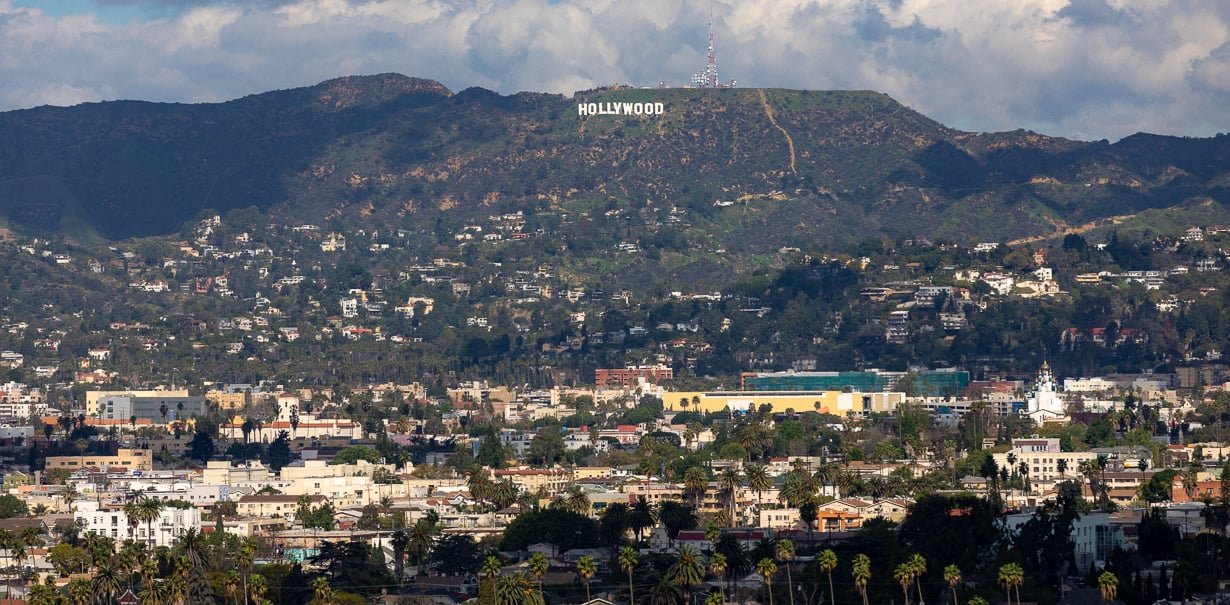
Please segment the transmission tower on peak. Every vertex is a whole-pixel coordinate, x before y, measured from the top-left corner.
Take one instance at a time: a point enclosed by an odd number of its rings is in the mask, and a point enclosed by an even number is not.
[[[700,73],[693,76],[692,81],[693,86],[708,88],[718,88],[719,84],[717,68],[716,55],[714,45],[714,36],[712,16],[711,13],[708,28],[707,64],[705,69]]]

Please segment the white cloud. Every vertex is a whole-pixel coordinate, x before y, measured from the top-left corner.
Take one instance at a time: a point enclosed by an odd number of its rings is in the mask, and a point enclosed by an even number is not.
[[[476,84],[506,93],[528,90],[565,93],[602,84],[683,84],[704,67],[707,22],[713,9],[720,78],[747,86],[881,90],[947,125],[974,130],[1032,129],[1077,138],[1117,138],[1142,130],[1173,134],[1205,135],[1230,129],[1230,6],[1222,0],[1128,2],[1124,0],[1020,0],[1012,2],[952,2],[948,0],[783,0],[757,3],[734,0],[339,0],[99,0],[110,4],[157,8],[168,17],[115,24],[92,16],[52,17],[9,0],[0,2],[0,109],[129,97],[169,101],[218,101],[272,89],[306,85],[337,76],[392,71],[439,80],[456,91]]]

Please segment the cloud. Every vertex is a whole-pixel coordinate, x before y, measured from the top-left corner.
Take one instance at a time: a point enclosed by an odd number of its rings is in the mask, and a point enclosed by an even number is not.
[[[1068,137],[1116,139],[1140,130],[1203,136],[1230,128],[1230,5],[1222,0],[1180,0],[1162,3],[1130,3],[1125,0],[1019,0],[1015,2],[952,2],[944,0],[781,0],[765,3],[724,0],[167,0],[95,0],[100,15],[50,16],[10,0],[0,2],[0,109],[123,98],[192,102],[219,101],[267,90],[306,85],[337,76],[391,71],[436,79],[455,90],[477,85],[508,93],[526,90],[564,93],[610,83],[682,85],[705,67],[707,24],[713,18],[720,78],[744,86],[879,90],[948,125],[969,130],[1029,129]],[[146,20],[111,22],[104,17],[108,7],[138,7],[154,16]]]

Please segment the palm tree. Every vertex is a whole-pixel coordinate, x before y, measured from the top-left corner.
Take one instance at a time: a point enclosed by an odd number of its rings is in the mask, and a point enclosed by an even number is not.
[[[763,465],[758,464],[754,465],[749,465],[744,471],[747,481],[748,487],[757,494],[757,508],[760,508],[761,496],[763,492],[768,490],[772,485],[767,473],[767,468]]]
[[[405,554],[410,542],[410,536],[404,529],[398,529],[393,532],[390,542],[393,549],[394,561],[394,570],[398,583],[402,582],[404,575]]]
[[[770,605],[773,605],[773,595],[771,586],[772,576],[777,572],[777,565],[771,558],[765,557],[760,560],[755,567],[757,571],[763,578],[768,595]]]
[[[577,565],[577,570],[578,576],[582,579],[586,586],[587,602],[591,600],[590,589],[590,581],[596,574],[597,569],[595,560],[587,554],[578,558]]]
[[[690,604],[692,588],[701,584],[703,580],[704,570],[700,553],[692,545],[684,544],[680,549],[675,562],[667,571],[666,577],[682,588],[685,598],[684,602]]]
[[[94,575],[91,581],[91,587],[96,595],[100,596],[103,603],[111,603],[113,599],[120,589],[122,581],[117,569],[111,566],[109,562],[95,567]]]
[[[505,605],[544,605],[541,594],[534,591],[532,587],[533,583],[529,576],[523,572],[519,572],[500,578],[496,585],[496,601],[505,603]]]
[[[249,580],[249,592],[252,602],[257,605],[260,605],[269,587],[267,579],[262,574],[253,574]]]
[[[648,605],[678,605],[680,600],[681,594],[679,587],[667,578],[663,577],[650,591],[648,601]]]
[[[686,505],[676,500],[663,500],[659,506],[657,517],[667,534],[669,544],[673,547],[673,541],[682,530],[695,528],[698,521],[692,509]]]
[[[1109,604],[1113,603],[1117,595],[1118,578],[1114,573],[1105,570],[1097,577],[1097,584],[1101,592],[1102,597],[1104,601]]]
[[[863,604],[868,605],[867,592],[867,585],[871,577],[870,564],[870,560],[867,555],[860,553],[853,558],[852,563],[852,574],[856,588],[862,596]]]
[[[638,496],[636,501],[632,506],[628,516],[628,524],[635,536],[637,542],[641,541],[643,530],[653,527],[657,521],[655,513],[653,509],[648,503],[644,496]]]
[[[688,468],[683,477],[684,493],[691,497],[694,509],[699,507],[700,502],[703,497],[708,486],[709,479],[704,469],[699,466],[693,466]]]
[[[788,539],[780,539],[776,544],[776,557],[783,562],[787,573],[787,588],[790,601],[790,605],[794,605],[791,566],[791,561],[795,556],[795,549],[792,541]]]
[[[239,549],[236,554],[235,562],[240,572],[242,584],[242,594],[244,599],[247,600],[248,588],[248,580],[255,556],[255,548],[249,543],[245,542]]]
[[[565,509],[574,513],[585,516],[589,516],[592,511],[592,504],[588,495],[582,487],[578,485],[574,485],[569,491],[565,499]]]
[[[953,594],[954,605],[958,605],[957,592],[957,587],[961,581],[961,572],[958,566],[951,564],[945,567],[943,573],[944,580],[947,582],[951,589]]]
[[[228,570],[223,577],[224,585],[224,591],[227,596],[228,601],[234,598],[240,581],[240,574],[234,570]]]
[[[539,594],[543,594],[542,580],[549,568],[549,563],[545,556],[539,552],[534,552],[528,561],[528,566],[531,573],[537,581]]]
[[[838,560],[835,552],[830,549],[826,549],[820,553],[817,559],[817,563],[820,571],[826,573],[828,577],[830,600],[831,605],[835,605],[835,595],[832,580],[832,572],[838,565]]]
[[[723,470],[718,478],[718,484],[719,488],[725,496],[729,512],[729,520],[732,525],[735,525],[735,515],[736,499],[738,495],[738,490],[742,487],[740,471],[736,468],[731,466]]]
[[[969,600],[969,605],[989,605],[987,601],[979,595],[976,595]]]
[[[332,590],[326,578],[322,576],[317,576],[312,582],[311,586],[313,590],[316,605],[326,605],[332,600]]]
[[[633,589],[633,578],[632,573],[638,563],[637,553],[631,546],[624,546],[619,552],[618,558],[619,566],[628,574],[629,590],[629,604],[635,605],[635,601]]]
[[[924,601],[921,589],[921,585],[920,578],[926,573],[926,560],[920,553],[915,553],[910,556],[907,562],[913,573],[913,579],[916,585],[918,592],[918,601],[921,605]]]
[[[498,580],[500,576],[501,568],[499,559],[492,555],[488,555],[483,562],[482,567],[482,576],[492,582],[492,592],[495,605],[499,605],[499,591]]]
[[[93,599],[93,591],[89,581],[82,578],[75,578],[68,583],[67,590],[68,599],[71,605],[86,605]]]
[[[724,582],[721,580],[727,571],[727,560],[724,554],[715,551],[709,558],[709,571],[717,577],[719,582],[719,589],[724,602]]]
[[[1024,577],[1023,570],[1019,564],[1013,563],[1009,563],[1000,567],[998,574],[998,580],[1000,585],[1004,587],[1008,595],[1008,599],[1011,604],[1013,588],[1016,589],[1018,605],[1020,604],[1019,587],[1023,582]]]
[[[893,575],[894,579],[898,581],[903,591],[904,599],[903,604],[909,605],[909,587],[913,580],[913,576],[914,570],[907,561],[898,565],[894,571]]]

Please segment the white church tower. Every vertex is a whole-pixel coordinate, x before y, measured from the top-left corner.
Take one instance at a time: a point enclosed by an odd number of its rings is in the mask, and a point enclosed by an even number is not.
[[[1040,423],[1066,417],[1064,401],[1058,392],[1057,383],[1049,367],[1048,363],[1044,361],[1040,369],[1034,385],[1034,389],[1027,398],[1027,415],[1036,422]]]

